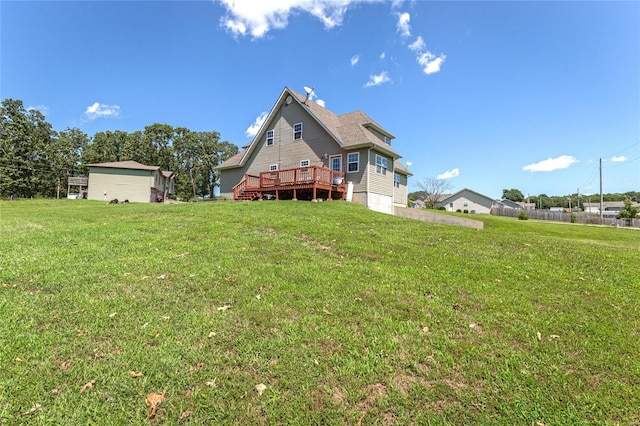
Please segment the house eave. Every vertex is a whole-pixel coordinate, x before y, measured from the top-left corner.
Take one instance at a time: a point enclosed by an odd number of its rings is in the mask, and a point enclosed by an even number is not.
[[[363,143],[352,144],[346,145],[342,148],[348,151],[351,150],[355,150],[365,148],[370,148],[383,153],[390,156],[395,160],[402,158],[398,153],[390,149],[386,149],[386,148],[378,144],[371,142],[361,142]]]
[[[374,129],[378,132],[387,137],[391,139],[395,139],[395,136],[377,124],[372,122],[368,122],[363,124],[364,127],[370,127]]]

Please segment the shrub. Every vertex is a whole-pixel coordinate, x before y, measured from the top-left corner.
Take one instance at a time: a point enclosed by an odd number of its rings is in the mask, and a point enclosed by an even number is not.
[[[529,218],[527,214],[523,211],[519,211],[521,212],[518,215],[518,220],[528,220]]]
[[[462,213],[462,210],[461,209],[457,209],[456,212],[458,213]]]
[[[463,213],[468,214],[469,212],[469,210],[468,209],[464,209],[463,212]]]
[[[577,223],[577,218],[576,214],[572,213],[570,217],[570,223]]]

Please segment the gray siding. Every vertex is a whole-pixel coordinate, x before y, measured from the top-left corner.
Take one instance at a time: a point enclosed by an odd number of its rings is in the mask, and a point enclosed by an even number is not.
[[[264,131],[250,156],[246,161],[245,173],[257,175],[269,170],[270,165],[277,165],[279,170],[300,167],[300,161],[309,160],[310,165],[329,166],[329,161],[324,159],[325,154],[330,155],[342,153],[337,144],[321,126],[307,114],[303,108],[295,102],[289,105],[283,105],[273,114],[272,121],[266,124]],[[303,124],[302,140],[294,140],[294,126],[297,122]],[[266,133],[269,129],[274,131],[274,143],[270,146],[266,146]]]
[[[343,170],[345,173],[345,181],[354,183],[354,193],[366,192],[366,188],[367,154],[367,149],[363,149],[361,150],[355,150],[346,152],[343,156]],[[349,153],[359,153],[359,157],[358,172],[347,172],[348,163],[347,162]]]
[[[245,173],[243,168],[232,168],[234,169],[220,170],[220,196],[232,199],[233,197],[233,187],[241,181]]]
[[[373,193],[389,196],[393,196],[393,159],[385,155],[372,150],[371,149],[370,159],[368,168],[370,172],[369,184],[370,186],[369,191]],[[376,171],[376,154],[387,159],[387,170],[386,175],[378,174]]]
[[[407,184],[408,179],[406,175],[401,174],[397,174],[400,178],[400,187],[396,188],[394,183],[394,188],[393,192],[394,196],[394,204],[403,206],[407,206],[408,199]]]

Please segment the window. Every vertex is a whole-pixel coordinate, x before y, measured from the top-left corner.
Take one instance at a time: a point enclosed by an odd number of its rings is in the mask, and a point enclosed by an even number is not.
[[[384,139],[385,144],[390,145],[391,145],[391,139],[389,137],[385,136]]]
[[[400,175],[398,174],[394,174],[394,187],[396,188],[400,188]]]
[[[310,164],[310,160],[301,160],[300,163],[300,167],[308,167]]]
[[[375,159],[376,163],[376,172],[377,174],[386,175],[387,173],[387,158],[379,155],[376,155]]]
[[[278,168],[277,164],[273,164],[269,166],[269,171],[277,171],[278,169]]]
[[[302,135],[303,125],[301,121],[300,123],[298,123],[294,124],[294,140],[298,140],[302,139]]]
[[[358,172],[359,170],[359,153],[355,152],[357,153],[349,153],[347,159],[347,172]]]
[[[330,166],[331,170],[338,171],[342,171],[341,162],[342,164],[342,156],[340,155],[335,155],[330,157]]]
[[[268,146],[272,146],[274,143],[274,131],[272,130],[268,130],[266,134],[266,145]]]

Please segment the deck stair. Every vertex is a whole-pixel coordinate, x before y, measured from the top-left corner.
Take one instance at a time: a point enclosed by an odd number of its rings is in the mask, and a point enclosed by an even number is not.
[[[242,201],[251,201],[260,198],[260,191],[255,191],[245,190],[240,193],[239,194],[237,200]]]

